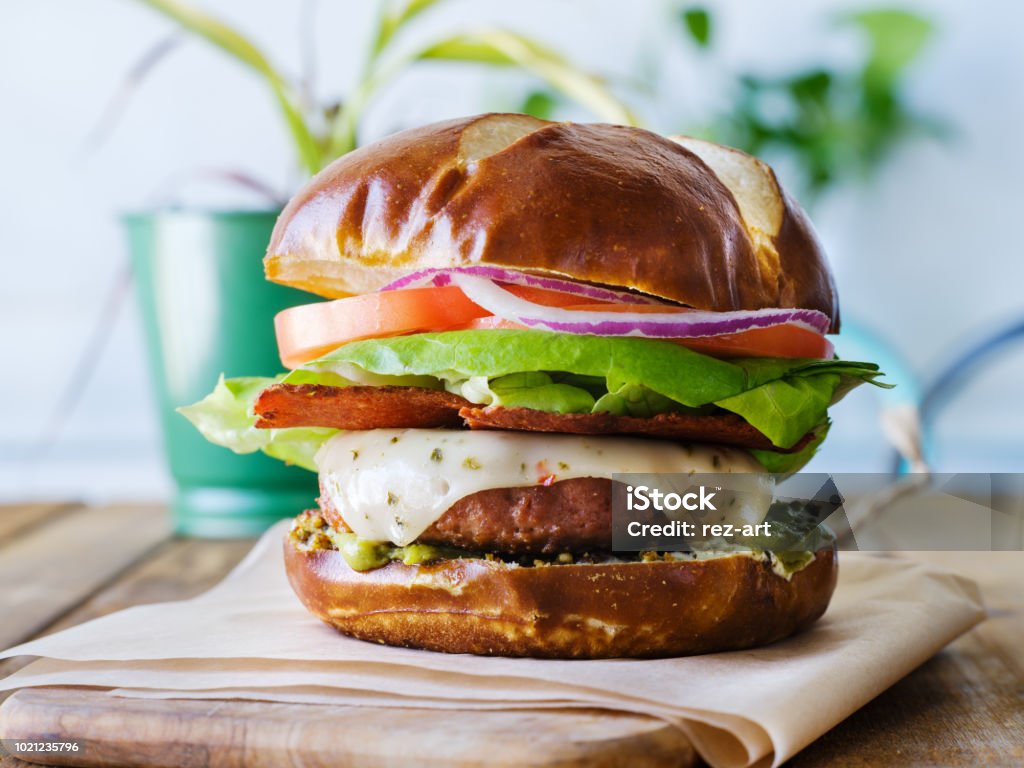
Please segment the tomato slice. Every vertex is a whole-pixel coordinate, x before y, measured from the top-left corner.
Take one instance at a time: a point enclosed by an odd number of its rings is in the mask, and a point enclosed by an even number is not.
[[[491,314],[470,301],[457,286],[439,286],[387,291],[298,306],[284,310],[275,317],[275,329],[282,363],[289,369],[295,368],[349,342],[365,339],[387,337],[419,332],[451,329]],[[510,292],[534,303],[557,307],[565,307],[579,302],[579,296],[527,286],[505,286]],[[611,305],[595,304],[602,307]]]
[[[673,341],[700,353],[719,358],[753,357],[802,358],[829,359],[834,356],[834,348],[830,341],[820,334],[801,326],[787,324],[764,328],[752,329],[741,333],[689,339],[677,339]]]
[[[281,361],[288,368],[294,368],[348,342],[370,338],[390,336],[433,329],[441,325],[464,323],[490,314],[470,301],[456,285],[381,292],[298,306],[281,311],[275,318],[275,327]]]

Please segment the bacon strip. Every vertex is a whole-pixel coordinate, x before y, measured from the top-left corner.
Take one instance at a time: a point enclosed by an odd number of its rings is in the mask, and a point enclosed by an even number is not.
[[[595,435],[608,434],[630,434],[687,442],[710,443],[747,448],[774,450],[786,453],[798,451],[814,437],[810,432],[788,450],[779,449],[754,427],[737,415],[729,413],[706,415],[666,413],[649,418],[638,418],[602,413],[580,414],[557,414],[522,408],[480,407],[457,395],[443,391],[412,387],[333,386],[276,384],[262,391],[255,404],[258,428],[301,427],[305,426],[357,430],[381,428],[454,428],[487,429]]]
[[[328,427],[349,430],[363,430],[379,428],[458,428],[464,426],[458,409],[471,404],[466,399],[448,392],[414,387],[387,386],[383,387],[362,386],[340,387],[317,385],[299,385],[275,384],[262,391],[255,402],[254,410],[258,417],[256,428],[308,427]]]
[[[592,435],[609,434],[625,434],[655,437],[683,442],[713,443],[722,445],[789,452],[797,451],[813,438],[813,433],[804,436],[796,445],[785,451],[781,451],[755,428],[736,414],[693,415],[680,413],[662,413],[649,418],[621,416],[606,413],[564,414],[541,412],[523,408],[480,407],[464,407],[458,412],[470,429],[498,429]]]

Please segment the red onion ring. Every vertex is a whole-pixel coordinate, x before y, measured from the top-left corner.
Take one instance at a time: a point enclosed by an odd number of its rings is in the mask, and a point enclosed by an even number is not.
[[[396,280],[379,289],[385,291],[419,287],[451,285],[455,275],[468,275],[499,282],[545,289],[575,295],[599,302],[607,302],[655,305],[664,303],[656,298],[556,278],[537,275],[499,267],[478,265],[473,266],[437,269],[426,269],[417,271]]]
[[[821,334],[827,333],[831,320],[821,311],[795,308],[773,308],[727,312],[693,311],[674,313],[640,313],[569,310],[539,305],[516,296],[502,288],[493,281],[469,274],[462,273],[450,275],[451,282],[460,287],[470,300],[498,317],[529,327],[565,333],[610,336],[635,336],[651,338],[697,338],[739,333],[748,330],[787,324],[803,327]]]

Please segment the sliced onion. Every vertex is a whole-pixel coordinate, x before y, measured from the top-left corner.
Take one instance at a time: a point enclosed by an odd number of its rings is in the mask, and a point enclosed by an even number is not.
[[[536,275],[515,270],[491,266],[477,265],[473,266],[438,269],[426,269],[414,272],[390,283],[379,290],[385,291],[430,286],[445,286],[453,283],[453,278],[458,275],[467,275],[503,283],[535,287],[579,296],[599,302],[609,302],[654,305],[665,303],[655,298],[562,279]]]
[[[463,273],[451,275],[451,279],[471,301],[498,317],[529,327],[565,333],[610,336],[634,336],[652,338],[686,338],[709,337],[786,324],[800,326],[821,334],[827,333],[831,321],[825,314],[817,310],[781,308],[726,312],[690,311],[647,313],[610,312],[562,309],[540,305],[518,297],[500,287],[494,281]]]

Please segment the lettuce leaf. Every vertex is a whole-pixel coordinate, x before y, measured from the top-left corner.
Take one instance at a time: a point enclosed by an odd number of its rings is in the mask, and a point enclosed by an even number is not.
[[[517,407],[559,413],[590,413],[594,406],[594,397],[586,390],[567,383],[555,382],[549,374],[541,372],[523,372],[490,379],[484,376],[474,376],[462,382],[452,382],[448,384],[449,391],[459,394],[474,403],[513,408]]]
[[[211,394],[197,403],[177,409],[179,413],[187,417],[206,439],[240,454],[251,453],[260,450],[270,456],[316,473],[314,457],[321,444],[339,430],[324,428],[306,428],[258,429],[254,426],[256,419],[253,408],[256,398],[263,389],[282,380],[283,375],[274,378],[252,377],[225,379],[222,374]]]
[[[780,475],[789,475],[800,469],[811,460],[826,437],[831,425],[827,420],[825,423],[816,427],[814,438],[800,450],[793,453],[783,453],[775,451],[756,449],[751,449],[750,453],[762,464],[767,472]]]
[[[668,410],[713,405],[739,414],[780,448],[788,448],[827,419],[827,408],[849,389],[865,381],[888,387],[873,380],[881,375],[875,364],[835,360],[767,359],[720,360],[702,355],[673,343],[642,338],[585,336],[526,330],[489,330],[431,333],[354,342],[306,365],[307,371],[343,374],[355,368],[380,376],[432,376],[446,381],[448,388],[464,394],[471,401],[491,404],[490,395],[462,382],[483,378],[493,382],[509,375],[532,372],[604,379],[606,390],[590,409],[628,415],[648,416]],[[533,394],[523,385],[516,396],[538,410],[565,412],[567,391],[562,388],[544,390],[552,385],[544,378]]]
[[[615,415],[648,418],[658,414],[675,410],[679,410],[680,406],[670,399],[653,391],[644,385],[635,383],[625,383],[613,392],[608,392],[599,398],[592,408],[592,412],[607,412]]]
[[[736,396],[717,401],[716,405],[739,415],[755,426],[770,439],[775,446],[790,447],[821,423],[841,378],[837,374],[821,374],[807,377],[789,375],[767,383]]]
[[[833,360],[745,359],[726,361],[708,357],[672,343],[641,338],[584,336],[525,330],[486,330],[420,334],[350,343],[293,372],[273,378],[221,379],[211,395],[194,405],[179,409],[211,441],[240,453],[259,451],[314,471],[314,456],[320,445],[338,430],[321,428],[254,429],[253,404],[260,390],[274,383],[314,383],[338,386],[354,384],[443,387],[479,404],[521,407],[560,413],[606,412],[646,418],[667,411],[725,409],[743,417],[781,449],[790,447],[812,430],[816,439],[793,455],[763,450],[751,452],[769,471],[788,474],[808,462],[828,430],[827,408],[854,387],[865,382],[888,387],[874,379],[881,375],[875,364]]]
[[[742,367],[694,352],[673,343],[640,338],[587,336],[528,330],[485,330],[429,333],[352,342],[305,366],[307,370],[336,373],[345,376],[352,366],[374,374],[390,376],[430,376],[451,381],[459,381],[482,376],[491,379],[522,372],[562,372],[605,379],[608,391],[616,391],[625,383],[639,383],[683,405],[695,407],[743,392],[747,387],[747,374]]]

